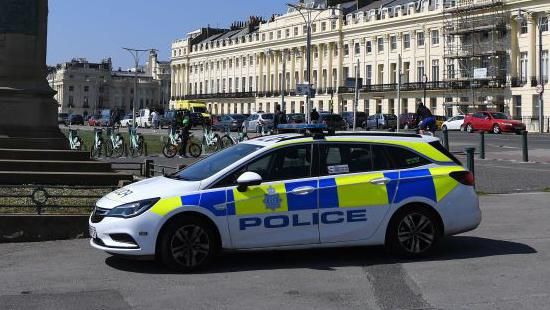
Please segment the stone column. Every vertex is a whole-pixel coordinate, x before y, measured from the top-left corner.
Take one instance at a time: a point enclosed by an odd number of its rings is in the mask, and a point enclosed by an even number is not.
[[[511,42],[510,67],[511,65],[510,72],[511,70],[510,75],[512,77],[518,77],[518,52],[519,48],[518,43],[518,27],[516,19],[512,19],[511,22]]]
[[[293,48],[290,52],[291,54],[291,67],[289,73],[290,71],[290,89],[296,89],[296,85],[297,81],[295,80],[296,62],[296,56],[297,50]]]
[[[328,68],[327,77],[328,81],[327,82],[327,86],[332,88],[333,86],[333,68],[334,48],[334,44],[335,43],[331,42],[329,43],[328,44]]]
[[[5,116],[0,124],[0,138],[51,138],[51,148],[62,148],[67,147],[66,139],[59,129],[57,122],[58,103],[53,99],[55,92],[50,87],[46,78],[47,74],[46,57],[48,5],[48,1],[28,0],[0,0],[0,110]]]
[[[536,62],[537,64],[537,17],[534,15],[530,15],[528,18],[528,33],[529,37],[528,58],[528,79],[529,81],[533,78],[536,78],[538,76]],[[528,85],[532,85],[529,82]]]

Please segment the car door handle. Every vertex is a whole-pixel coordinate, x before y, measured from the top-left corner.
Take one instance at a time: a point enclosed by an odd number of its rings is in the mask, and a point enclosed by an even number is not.
[[[296,195],[307,195],[315,191],[315,188],[307,186],[303,187],[301,187],[293,189],[290,193]]]
[[[374,179],[370,181],[371,184],[380,185],[385,185],[391,182],[391,179],[387,178],[377,178],[379,179]]]

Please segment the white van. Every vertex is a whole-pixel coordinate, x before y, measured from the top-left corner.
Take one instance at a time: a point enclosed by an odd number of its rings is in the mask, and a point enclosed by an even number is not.
[[[149,109],[140,109],[137,116],[136,117],[136,123],[138,127],[147,128],[151,127],[152,125],[152,111]]]

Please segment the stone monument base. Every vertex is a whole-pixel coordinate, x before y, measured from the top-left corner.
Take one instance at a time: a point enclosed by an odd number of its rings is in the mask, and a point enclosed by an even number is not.
[[[2,111],[0,118],[0,148],[25,149],[68,149],[68,143],[66,138],[60,130],[57,123],[57,119],[51,116],[57,115],[57,103],[52,97],[53,90],[45,91],[22,90],[4,87],[0,87],[0,111]]]

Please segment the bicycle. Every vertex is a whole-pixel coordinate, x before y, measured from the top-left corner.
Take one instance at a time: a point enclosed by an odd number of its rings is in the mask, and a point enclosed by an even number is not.
[[[137,132],[136,128],[132,127],[129,127],[129,148],[131,156],[134,157],[142,156],[144,154],[145,146],[146,148],[144,138],[141,134]]]
[[[226,148],[233,145],[240,143],[249,139],[247,133],[242,131],[243,130],[238,130],[238,131],[236,136],[231,135],[231,133],[228,127],[226,127],[225,135],[221,137],[221,142],[222,148]]]
[[[78,136],[78,130],[69,128],[69,132],[68,136],[69,144],[71,150],[76,150],[80,151],[84,149],[84,144],[82,138]]]
[[[168,140],[163,148],[163,155],[168,158],[173,158],[178,154],[181,149],[182,137],[180,133],[173,128],[171,128],[169,134]],[[193,134],[190,134],[188,142],[186,147],[187,147],[188,152],[192,157],[197,158],[202,154],[202,150],[201,145],[193,141],[194,139]]]
[[[99,128],[94,128],[94,142],[91,148],[90,152],[91,157],[95,159],[100,158],[102,153],[102,148],[104,147],[104,143],[102,135],[103,133],[103,129]]]
[[[107,157],[111,157],[115,154],[115,157],[123,157],[125,149],[124,139],[120,133],[118,132],[118,128],[114,127],[112,128],[108,128],[107,131],[108,140],[105,144],[105,154]]]
[[[210,126],[205,126],[203,129],[203,133],[202,146],[205,152],[206,153],[210,153],[217,152],[221,147],[220,142],[221,140],[218,134],[213,132]]]

